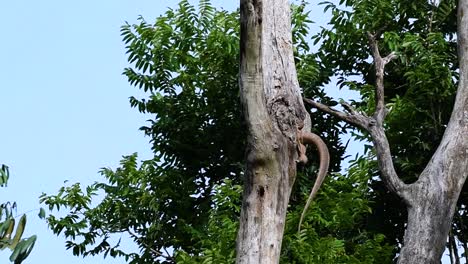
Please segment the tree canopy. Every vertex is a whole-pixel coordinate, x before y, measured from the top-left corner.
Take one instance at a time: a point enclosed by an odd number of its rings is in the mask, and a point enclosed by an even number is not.
[[[40,199],[51,208],[68,207],[70,211],[66,217],[48,216],[48,222],[55,233],[63,233],[70,239],[66,244],[77,255],[107,254],[124,256],[136,263],[149,263],[157,257],[169,263],[174,260],[173,254],[167,255],[163,250],[172,248],[181,262],[189,256],[204,259],[212,254],[225,258],[232,257],[237,223],[245,139],[238,96],[238,13],[215,9],[208,1],[201,1],[198,8],[182,0],[177,10],[169,10],[151,25],[141,17],[138,24],[122,26],[122,38],[127,45],[129,61],[133,66],[124,70],[129,82],[149,94],[146,98],[130,98],[130,104],[141,112],[155,115],[148,125],[141,128],[150,138],[155,158],[138,164],[136,154],[124,157],[120,168],[100,170],[108,181],[83,188],[78,184],[62,188],[57,195],[45,195]],[[382,236],[360,232],[358,226],[364,225],[364,216],[370,212],[370,205],[366,198],[366,185],[352,189],[351,179],[337,173],[331,181],[337,187],[329,189],[329,199],[319,200],[335,208],[322,206],[308,217],[307,222],[328,223],[321,231],[308,226],[300,235],[300,242],[294,231],[315,170],[314,166],[301,169],[298,188],[294,191],[289,227],[289,249],[285,250],[284,257],[308,260],[311,256],[301,256],[304,247],[313,249],[313,244],[326,243],[322,248],[329,259],[337,257],[361,259],[370,247],[382,247],[381,251],[389,250],[384,245]],[[309,18],[303,6],[294,6],[294,36],[299,77],[307,93],[333,103],[316,84],[329,78],[319,72],[319,62],[307,44]],[[333,118],[314,116],[313,121],[331,147],[332,169],[338,172],[345,147],[338,136],[347,128]],[[112,234],[127,232],[143,252],[123,252],[116,244],[111,245],[108,239]],[[96,207],[90,205],[100,191],[106,196]],[[353,182],[365,182],[366,175],[355,172]],[[214,241],[213,236],[222,235],[225,239]],[[215,247],[214,242],[222,243],[222,247]],[[216,225],[223,222],[223,230]],[[359,239],[362,245],[351,241]],[[369,257],[380,255],[377,251]],[[80,236],[84,242],[76,242]],[[222,261],[215,257],[214,262]]]
[[[327,67],[337,74],[338,84],[360,92],[363,100],[353,104],[357,109],[371,114],[375,100],[372,86],[375,81],[373,62],[369,60],[370,54],[366,32],[381,32],[381,54],[395,52],[399,58],[387,65],[385,75],[385,88],[388,113],[385,124],[385,130],[388,138],[397,172],[404,177],[405,182],[410,183],[415,181],[424,168],[439,144],[451,114],[458,80],[458,66],[456,44],[456,0],[450,0],[437,2],[425,1],[341,1],[341,6],[331,2],[324,3],[326,9],[332,12],[331,29],[323,29],[315,38],[323,41],[319,53]],[[396,245],[402,241],[406,216],[406,211],[402,210],[403,204],[385,189],[379,177],[372,177],[373,200],[377,202],[369,228],[382,232]],[[453,229],[458,230],[466,220],[456,216]],[[378,165],[374,162],[373,169],[368,172],[375,176],[379,176]],[[371,151],[366,155],[369,162],[375,160],[375,152]],[[456,213],[466,217],[464,206],[460,206]],[[357,139],[370,140],[367,134],[360,134]],[[462,194],[459,203],[465,204],[466,195]],[[466,243],[462,234],[458,241]]]
[[[47,221],[55,234],[63,233],[67,239],[66,245],[77,255],[123,256],[131,263],[234,263],[235,236],[238,224],[246,133],[240,110],[238,79],[239,65],[239,13],[215,9],[208,0],[201,0],[197,7],[183,0],[176,9],[170,9],[151,23],[140,17],[137,24],[125,24],[121,30],[130,66],[123,71],[130,84],[146,93],[142,98],[130,97],[130,106],[152,117],[141,130],[150,138],[154,159],[139,161],[137,154],[125,155],[119,168],[103,168],[100,172],[107,180],[83,187],[78,183],[63,187],[56,195],[43,195],[40,200],[52,209],[68,208],[65,216],[48,215]],[[374,70],[366,32],[379,32],[382,53],[395,52],[399,57],[388,65],[385,75],[386,99],[389,110],[385,127],[397,171],[404,175],[405,182],[414,182],[440,142],[451,112],[458,79],[455,33],[456,29],[455,0],[443,0],[437,3],[425,1],[343,0],[338,3],[324,2],[322,7],[332,15],[329,25],[316,34],[309,34],[310,14],[305,3],[292,6],[294,52],[299,81],[305,97],[333,106],[339,103],[326,95],[326,85],[332,85],[332,76],[336,76],[340,87],[358,91],[362,98],[352,102],[352,107],[370,114],[375,105],[373,90]],[[346,172],[341,172],[346,146],[339,137],[350,130],[349,126],[322,112],[313,112],[311,116],[314,131],[322,136],[330,148],[332,159],[331,174],[308,213],[303,230],[297,234],[297,224],[317,168],[316,157],[311,156],[312,165],[300,168],[288,211],[281,259],[286,263],[391,263],[402,241],[406,216],[402,202],[386,190],[380,178],[374,151],[368,146],[364,155],[351,161]],[[463,191],[450,235],[466,247],[466,190]],[[126,233],[138,247],[140,251],[128,251],[120,246],[120,241],[113,243],[115,236]],[[353,130],[356,139],[367,145],[370,138],[366,133]],[[310,40],[320,48],[313,53]],[[448,248],[457,248],[454,241]]]

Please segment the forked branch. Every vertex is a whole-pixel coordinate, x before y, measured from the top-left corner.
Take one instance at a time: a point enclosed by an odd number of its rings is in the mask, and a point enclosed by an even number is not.
[[[386,114],[385,102],[384,97],[384,73],[385,65],[389,63],[392,59],[396,58],[396,54],[392,52],[384,58],[381,57],[378,46],[378,43],[376,39],[376,35],[367,32],[368,37],[372,55],[374,59],[376,80],[375,88],[375,92],[376,108],[374,114],[374,118],[378,125],[382,125]]]
[[[383,180],[391,191],[397,194],[405,200],[410,199],[406,194],[406,185],[398,176],[395,170],[388,141],[383,126],[383,122],[385,118],[386,112],[384,96],[384,73],[385,65],[389,63],[392,59],[396,58],[396,53],[391,53],[383,58],[381,57],[375,35],[368,33],[369,43],[374,60],[376,80],[375,89],[375,96],[376,104],[374,113],[372,117],[368,116],[364,113],[357,111],[350,105],[346,103],[340,103],[345,110],[345,112],[340,111],[323,104],[314,101],[310,99],[304,98],[304,102],[311,106],[336,117],[343,121],[367,131],[371,135],[374,145],[379,165]]]

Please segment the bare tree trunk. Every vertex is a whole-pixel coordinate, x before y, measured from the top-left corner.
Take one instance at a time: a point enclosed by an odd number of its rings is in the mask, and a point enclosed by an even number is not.
[[[383,125],[386,113],[384,101],[384,66],[396,56],[392,54],[382,58],[380,54],[375,36],[369,33],[369,40],[376,70],[376,85],[375,89],[376,107],[374,115],[370,116],[355,110],[349,104],[343,103],[346,112],[337,111],[325,105],[306,99],[304,100],[315,108],[333,115],[370,133],[374,144],[382,177],[388,189],[399,196],[405,201],[408,211],[408,220],[404,238],[403,246],[398,259],[398,264],[439,264],[443,253],[459,195],[463,185],[468,175],[468,0],[459,0],[458,7],[458,28],[457,33],[460,76],[456,98],[452,114],[443,138],[438,148],[416,182],[412,184],[406,184],[401,181],[394,168],[390,149]]]
[[[280,251],[288,202],[296,174],[296,162],[298,158],[298,131],[304,128],[310,131],[310,119],[303,105],[298,84],[292,50],[292,40],[290,18],[290,6],[288,0],[241,0],[240,10],[241,14],[241,46],[240,77],[241,99],[248,130],[248,141],[243,199],[236,247],[237,251],[236,262],[244,264],[273,264],[279,262]]]
[[[451,222],[458,196],[450,198],[447,198],[442,192],[430,187],[431,184],[424,184],[427,185],[416,188],[418,192],[414,195],[420,197],[415,199],[412,206],[408,206],[408,224],[405,232],[404,243],[398,259],[398,263],[435,263],[439,263],[446,245],[447,237],[451,226]]]
[[[408,225],[405,232],[404,245],[400,253],[398,264],[411,263],[438,263],[443,253],[458,198],[464,183],[468,175],[468,15],[468,0],[460,0],[458,4],[458,49],[460,72],[460,79],[452,115],[440,145],[418,180],[411,187],[408,193]],[[427,257],[426,261],[420,260]]]

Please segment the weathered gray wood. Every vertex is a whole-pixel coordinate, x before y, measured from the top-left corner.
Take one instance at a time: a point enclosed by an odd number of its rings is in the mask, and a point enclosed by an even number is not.
[[[401,197],[407,205],[408,219],[402,249],[398,258],[398,264],[439,264],[445,247],[457,201],[462,188],[468,176],[468,0],[459,0],[458,7],[458,27],[457,32],[460,75],[456,99],[451,117],[444,135],[438,148],[416,182],[411,184],[405,184],[399,178],[394,168],[389,146],[383,126],[383,121],[385,117],[384,100],[383,74],[385,65],[394,56],[391,54],[384,58],[380,57],[377,44],[373,36],[369,33],[370,45],[376,68],[376,109],[374,115],[370,117],[355,110],[347,104],[342,105],[348,112],[337,111],[325,105],[307,99],[306,102],[320,110],[328,113],[369,132],[373,141],[382,177],[388,189]]]
[[[458,7],[458,50],[460,70],[460,78],[455,102],[450,120],[439,147],[417,181],[411,187],[408,191],[410,198],[408,206],[408,225],[405,233],[404,244],[399,257],[398,263],[402,264],[411,263],[438,263],[442,256],[459,195],[468,175],[468,0],[459,0]],[[423,256],[428,259],[424,262]]]
[[[297,131],[311,122],[301,100],[293,57],[289,2],[285,0],[241,0],[240,10],[241,14],[241,55],[240,76],[241,100],[248,131],[248,142],[243,199],[236,247],[237,253],[236,262],[240,264],[273,264],[278,264],[288,202],[296,174],[297,146]]]

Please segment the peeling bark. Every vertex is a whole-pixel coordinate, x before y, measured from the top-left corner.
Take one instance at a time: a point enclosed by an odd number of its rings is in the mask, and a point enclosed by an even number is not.
[[[285,0],[241,0],[240,10],[241,14],[241,47],[240,76],[241,100],[248,131],[248,139],[244,189],[239,230],[236,245],[237,254],[235,262],[241,264],[278,263],[284,229],[286,212],[292,187],[296,176],[296,162],[298,158],[298,146],[297,131],[301,129],[310,130],[310,119],[304,107],[301,97],[293,57],[289,2]]]

